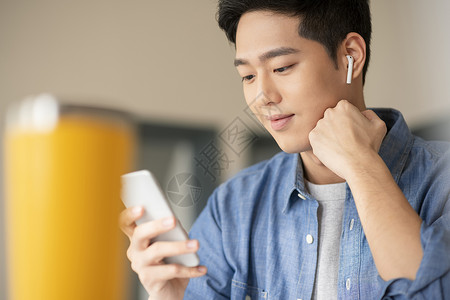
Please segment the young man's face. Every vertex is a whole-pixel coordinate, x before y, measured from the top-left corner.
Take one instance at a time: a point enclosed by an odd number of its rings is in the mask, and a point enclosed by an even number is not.
[[[342,66],[337,71],[334,61],[330,58],[322,44],[300,37],[298,33],[299,19],[265,11],[255,11],[244,14],[239,21],[236,37],[236,59],[235,64],[243,81],[244,95],[247,103],[260,121],[271,134],[283,151],[290,153],[298,153],[311,149],[308,137],[310,131],[315,127],[318,120],[322,118],[325,110],[336,105],[338,101],[345,98],[348,88],[346,84],[346,72]]]

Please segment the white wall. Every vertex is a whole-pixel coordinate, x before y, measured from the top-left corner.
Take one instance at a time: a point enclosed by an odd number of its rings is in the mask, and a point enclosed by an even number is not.
[[[0,111],[9,102],[37,92],[49,91],[84,102],[110,105],[129,110],[156,120],[171,122],[224,125],[242,110],[244,103],[238,76],[232,65],[233,51],[215,22],[216,0],[176,1],[123,1],[117,0],[71,1],[42,0],[38,1],[12,1],[0,0]],[[450,89],[447,84],[450,78],[450,36],[446,30],[450,25],[447,13],[450,9],[450,2],[445,0],[422,1],[418,0],[372,0],[373,26],[373,58],[369,69],[366,94],[368,104],[374,106],[393,106],[400,109],[412,125],[430,120],[450,107]]]
[[[2,85],[0,96],[2,102],[20,99],[26,95],[43,91],[51,91],[64,96],[85,98],[80,102],[103,103],[126,109],[156,119],[215,124],[235,113],[241,103],[238,77],[234,73],[232,63],[233,51],[216,25],[214,14],[216,2],[212,0],[192,1],[120,1],[116,0],[70,1],[41,0],[37,1],[11,1],[1,4],[0,33],[1,38],[0,49],[0,81]]]
[[[448,31],[450,27],[450,19],[447,15],[450,11],[450,0],[430,0],[426,1],[418,0],[372,0],[373,30],[373,59],[369,68],[366,86],[366,101],[368,105],[375,106],[394,107],[401,110],[409,124],[413,126],[424,124],[437,119],[450,117],[450,35]]]
[[[222,128],[242,112],[244,104],[238,76],[232,65],[233,51],[215,23],[216,0],[175,1],[121,0],[69,1],[46,0],[34,1],[0,0],[0,111],[2,115],[7,102],[20,99],[27,95],[48,91],[86,103],[102,104],[129,110],[154,121],[211,125]],[[450,27],[450,2],[445,0],[372,0],[374,34],[373,41],[373,54],[366,85],[366,99],[369,106],[388,106],[400,109],[411,126],[450,115],[450,37],[446,29]],[[0,271],[0,299],[4,297],[3,275]],[[3,269],[3,245],[0,249],[0,269]]]

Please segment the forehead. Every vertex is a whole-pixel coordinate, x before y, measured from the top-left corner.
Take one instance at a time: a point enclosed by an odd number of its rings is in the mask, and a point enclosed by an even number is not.
[[[236,35],[236,56],[244,56],[251,55],[251,53],[262,52],[281,46],[288,47],[298,46],[302,39],[299,35],[298,32],[300,21],[299,17],[292,17],[268,11],[252,11],[242,15],[238,24]]]

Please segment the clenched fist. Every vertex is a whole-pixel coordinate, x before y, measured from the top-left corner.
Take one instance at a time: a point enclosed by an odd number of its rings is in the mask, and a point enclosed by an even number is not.
[[[366,110],[361,112],[358,108],[346,100],[342,100],[333,108],[328,108],[324,113],[324,117],[317,122],[316,126],[309,134],[309,138],[313,153],[326,167],[340,177],[347,180],[351,173],[359,170],[358,167],[374,153],[378,153],[383,139],[387,131],[386,124],[371,110]]]

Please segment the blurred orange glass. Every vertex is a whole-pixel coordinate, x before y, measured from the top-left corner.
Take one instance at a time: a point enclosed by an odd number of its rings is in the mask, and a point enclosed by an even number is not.
[[[128,115],[117,111],[59,104],[50,94],[23,101],[9,110],[4,138],[5,152],[5,177],[6,197],[5,208],[9,293],[9,300],[76,300],[87,299],[104,300],[124,299],[126,290],[126,269],[124,257],[125,248],[123,236],[118,227],[118,216],[123,207],[120,200],[120,175],[132,170],[135,147],[135,137],[134,128]]]

